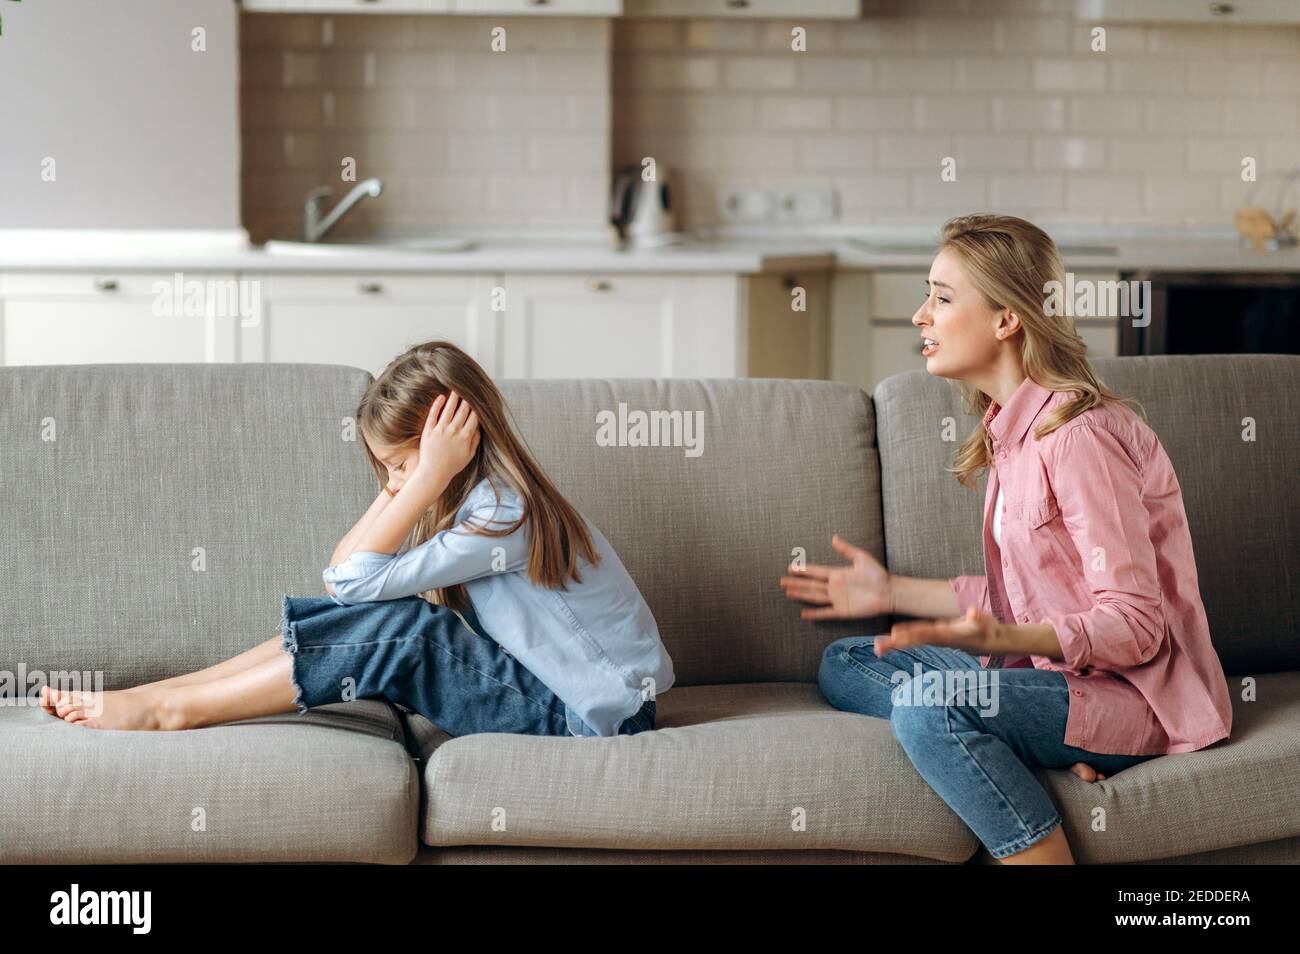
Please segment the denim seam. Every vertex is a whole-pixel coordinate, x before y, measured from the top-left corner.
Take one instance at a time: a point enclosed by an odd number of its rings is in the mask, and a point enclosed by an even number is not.
[[[869,666],[863,665],[846,650],[842,654],[843,661],[860,673],[882,684],[891,690],[897,687],[893,680]]]

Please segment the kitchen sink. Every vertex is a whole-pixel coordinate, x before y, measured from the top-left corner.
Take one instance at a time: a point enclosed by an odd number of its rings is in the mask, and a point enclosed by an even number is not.
[[[402,253],[421,254],[454,253],[471,250],[477,246],[473,240],[455,237],[363,241],[313,242],[275,239],[267,241],[262,247],[269,254],[319,256]]]
[[[850,238],[847,243],[867,251],[884,254],[897,254],[920,255],[934,254],[937,248],[937,244],[925,243],[898,243],[880,242]],[[1100,245],[1065,244],[1057,246],[1062,257],[1077,256],[1114,256],[1118,254],[1118,248],[1114,246]]]

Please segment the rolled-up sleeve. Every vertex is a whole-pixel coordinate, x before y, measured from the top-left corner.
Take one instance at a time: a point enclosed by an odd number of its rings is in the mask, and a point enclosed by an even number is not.
[[[1067,666],[1077,671],[1086,667],[1111,670],[1140,666],[1157,653],[1165,633],[1155,550],[1150,538],[1149,514],[1142,501],[1142,470],[1113,433],[1089,424],[1081,424],[1062,434],[1051,456],[1051,481],[1064,525],[1075,546],[1093,604],[1088,611],[1045,615],[1038,622],[1054,627]]]
[[[992,614],[987,576],[964,575],[950,578],[949,582],[956,596],[958,607],[958,616],[963,616],[971,605],[977,607],[984,613]]]
[[[504,537],[474,532],[475,528],[504,529],[518,520],[518,510],[489,506],[476,509],[454,526],[438,533],[420,545],[397,555],[357,550],[342,562],[323,571],[323,580],[333,586],[332,601],[341,605],[397,599],[422,593],[428,590],[453,586],[496,573],[517,571],[526,567],[528,556],[526,524]]]

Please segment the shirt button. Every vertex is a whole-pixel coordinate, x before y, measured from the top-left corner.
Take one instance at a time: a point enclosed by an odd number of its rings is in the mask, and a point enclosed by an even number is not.
[[[1005,567],[1009,567],[1009,559],[1004,557],[1002,561],[1003,566]]]
[[[1077,689],[1073,690],[1073,692],[1074,696],[1080,696],[1083,694],[1081,690]]]
[[[1021,623],[1028,623],[1029,619],[1028,616],[1021,616],[1019,619]]]

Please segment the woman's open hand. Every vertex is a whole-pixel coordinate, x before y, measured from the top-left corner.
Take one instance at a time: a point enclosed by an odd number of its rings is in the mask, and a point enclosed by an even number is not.
[[[432,404],[420,438],[418,464],[408,481],[429,485],[437,485],[440,492],[452,478],[471,462],[479,444],[480,436],[479,422],[476,413],[456,392],[452,391],[445,395],[439,395]]]
[[[893,612],[889,573],[881,563],[870,554],[835,535],[831,541],[835,550],[850,560],[849,566],[836,567],[809,565],[801,569],[794,566],[789,567],[790,575],[781,577],[780,583],[787,597],[815,605],[801,611],[801,618],[813,620],[831,618],[844,619],[865,618]]]
[[[1006,650],[1002,637],[1005,627],[995,616],[984,613],[976,606],[970,606],[964,616],[940,620],[916,620],[894,623],[888,635],[877,636],[874,641],[877,657],[895,649],[923,645],[935,645],[958,649],[974,655],[995,655]]]

